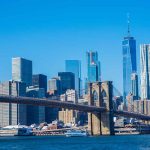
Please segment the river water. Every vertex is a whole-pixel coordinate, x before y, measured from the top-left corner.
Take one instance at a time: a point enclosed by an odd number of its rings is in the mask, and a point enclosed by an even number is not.
[[[150,150],[150,135],[126,135],[124,136],[110,136],[90,137],[74,137],[54,136],[41,136],[23,137],[0,137],[0,150]]]

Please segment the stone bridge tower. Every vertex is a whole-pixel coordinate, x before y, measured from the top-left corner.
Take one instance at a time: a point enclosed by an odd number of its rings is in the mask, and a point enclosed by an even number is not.
[[[90,131],[92,136],[93,135],[114,135],[114,129],[113,114],[113,110],[112,93],[113,88],[112,83],[111,81],[107,81],[103,82],[99,82],[89,83],[88,88],[89,105],[100,107],[104,107],[108,110],[106,112],[100,113],[89,113],[88,116],[88,128]]]

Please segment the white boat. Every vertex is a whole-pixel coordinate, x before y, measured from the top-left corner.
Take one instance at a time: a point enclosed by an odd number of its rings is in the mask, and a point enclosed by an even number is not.
[[[32,129],[30,128],[18,128],[17,133],[16,132],[15,136],[32,136],[33,134]]]
[[[83,137],[88,136],[88,135],[87,131],[81,130],[69,130],[64,134],[68,137]]]
[[[0,136],[29,136],[33,135],[32,128],[29,127],[24,125],[11,125],[9,126],[3,127],[0,131]]]

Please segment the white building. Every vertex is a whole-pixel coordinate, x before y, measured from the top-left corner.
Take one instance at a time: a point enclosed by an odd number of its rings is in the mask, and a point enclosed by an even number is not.
[[[26,83],[27,87],[28,86],[32,85],[32,61],[19,57],[15,57],[17,58],[12,58],[12,79],[13,81],[17,81]]]
[[[142,101],[144,99],[149,99],[150,97],[150,44],[144,44],[140,45],[140,58],[141,74],[141,97]]]
[[[71,89],[68,89],[64,95],[63,93],[60,97],[61,102],[62,101],[66,101],[76,103],[78,102],[78,96],[76,91]]]

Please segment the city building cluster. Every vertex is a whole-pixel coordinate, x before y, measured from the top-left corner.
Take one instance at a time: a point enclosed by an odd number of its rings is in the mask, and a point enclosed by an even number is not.
[[[47,100],[52,100],[52,99],[74,103],[78,103],[87,104],[88,82],[94,82],[101,81],[101,65],[99,60],[97,51],[86,51],[87,76],[84,82],[84,89],[83,86],[83,82],[81,76],[81,60],[65,60],[65,72],[60,72],[55,76],[48,80],[46,75],[40,74],[33,74],[33,70],[32,61],[25,59],[20,57],[12,58],[12,80],[0,83],[0,94],[5,95],[33,97],[34,98],[47,98]],[[125,109],[136,112],[143,113],[150,115],[150,108],[149,110],[150,103],[149,98],[150,100],[150,44],[140,44],[140,80],[138,80],[136,52],[136,42],[135,38],[130,35],[130,27],[128,23],[128,35],[123,39],[122,43],[123,65],[123,95],[114,87],[113,89],[115,105],[116,109]],[[49,123],[57,119],[65,124],[84,124],[87,119],[87,114],[79,111],[38,106],[22,105],[23,104],[0,103],[0,127],[11,125],[24,124],[22,125],[40,124],[41,122],[45,122]],[[96,97],[97,93],[93,93],[94,97]]]
[[[48,80],[46,75],[40,74],[33,74],[33,68],[32,61],[19,57],[12,58],[12,80],[0,83],[0,94],[3,95],[18,96],[22,96],[36,98],[47,98],[47,100],[58,99],[56,100],[67,101],[73,103],[79,103],[88,103],[84,101],[83,95],[87,92],[87,82],[93,82],[100,81],[101,75],[100,66],[100,62],[98,59],[98,53],[93,51],[86,52],[87,60],[87,76],[85,84],[86,89],[82,90],[81,68],[81,60],[65,60],[65,72],[58,72],[58,75]],[[0,127],[4,127],[10,125],[15,125],[20,124],[24,125],[39,124],[43,122],[50,123],[55,120],[58,119],[68,126],[79,123],[82,124],[86,122],[87,118],[87,114],[85,113],[73,110],[62,109],[45,107],[41,106],[35,106],[19,104],[4,103],[0,103]]]
[[[136,41],[134,37],[130,36],[130,27],[128,24],[128,34],[124,39],[122,42],[123,58],[123,95],[124,105],[128,111],[132,111],[150,115],[150,110],[148,106],[150,105],[150,100],[149,102],[150,96],[150,75],[149,77],[150,69],[150,44],[141,44],[140,47],[140,80],[138,80],[136,52]]]

